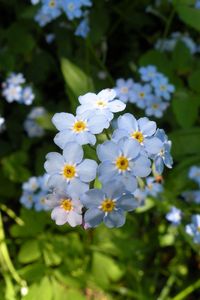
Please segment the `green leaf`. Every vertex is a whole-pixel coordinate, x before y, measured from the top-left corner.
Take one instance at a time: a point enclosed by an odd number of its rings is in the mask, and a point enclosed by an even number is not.
[[[23,182],[27,180],[30,176],[30,173],[28,169],[26,169],[24,165],[27,160],[27,154],[21,151],[13,153],[9,156],[8,156],[3,159],[2,160],[3,169],[4,173],[11,181],[18,182]]]
[[[96,252],[93,255],[92,270],[92,274],[94,278],[96,284],[100,286],[105,288],[109,286],[111,280],[113,281],[117,281],[122,277],[123,273],[122,269],[119,266],[113,259],[100,253]]]
[[[48,277],[44,277],[40,283],[34,284],[30,286],[28,294],[22,299],[25,300],[33,300],[37,299],[42,300],[54,300],[53,297],[53,292],[52,285]]]
[[[18,271],[20,276],[26,280],[30,282],[33,282],[41,280],[42,277],[44,276],[46,269],[45,265],[43,263],[35,262],[36,263],[29,264],[19,270]]]
[[[43,247],[43,253],[45,264],[48,266],[56,266],[60,264],[61,262],[61,258],[57,253],[52,244],[48,243],[44,243],[42,249]]]
[[[189,155],[199,154],[200,144],[200,128],[190,128],[192,129],[179,130],[175,131],[169,135],[169,137],[172,141],[172,156],[176,159],[180,159],[184,156]]]
[[[32,262],[36,260],[41,257],[41,252],[39,248],[38,241],[36,240],[31,240],[27,241],[23,244],[22,245],[19,252],[18,257],[19,262],[24,263],[28,263]]]
[[[200,70],[198,70],[194,72],[190,75],[188,80],[190,88],[195,91],[195,92],[200,93]],[[199,97],[200,99],[200,94]]]
[[[172,57],[173,68],[178,71],[179,74],[186,74],[191,70],[192,66],[192,56],[189,49],[188,48],[183,42],[179,41],[176,45],[176,46],[173,52]]]
[[[193,7],[188,6],[187,4],[182,4],[184,3],[180,1],[178,2],[177,0],[177,4],[175,6],[181,20],[187,24],[188,25],[199,31],[200,31],[200,10]],[[190,4],[189,2],[188,4]]]
[[[172,108],[177,120],[178,124],[183,128],[189,128],[193,126],[198,117],[198,110],[199,102],[197,97],[189,94],[182,90],[181,91],[177,91],[172,102]]]
[[[69,89],[68,93],[72,92],[74,96],[74,99],[71,98],[71,104],[73,109],[77,106],[78,102],[78,101],[77,97],[86,93],[94,90],[94,86],[91,78],[78,66],[68,59],[62,57],[61,62],[61,68],[66,84]]]

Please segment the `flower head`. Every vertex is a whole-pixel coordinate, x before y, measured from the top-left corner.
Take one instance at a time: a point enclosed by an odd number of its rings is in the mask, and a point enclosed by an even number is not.
[[[167,214],[166,217],[166,219],[174,225],[179,225],[181,221],[182,217],[182,213],[181,210],[173,206]]]

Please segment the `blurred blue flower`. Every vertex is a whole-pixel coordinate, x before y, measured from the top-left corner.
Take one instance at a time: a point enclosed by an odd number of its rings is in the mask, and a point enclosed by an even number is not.
[[[90,30],[89,23],[89,21],[87,17],[84,17],[86,18],[82,19],[76,29],[75,34],[77,36],[83,37],[83,38],[87,37],[88,34]]]
[[[78,18],[82,16],[83,15],[83,11],[81,9],[82,4],[80,0],[64,0],[62,1],[61,2],[61,6],[64,11],[66,14],[69,20],[73,20],[74,18]]]
[[[96,143],[96,139],[95,134],[101,133],[104,129],[109,127],[109,122],[104,115],[95,115],[89,111],[85,111],[85,112],[76,116],[68,113],[57,113],[53,116],[52,121],[55,126],[60,132],[55,136],[54,140],[55,144],[59,146],[62,150],[65,147],[66,143],[71,141],[75,141],[81,145],[89,144],[93,145]]]
[[[164,112],[167,108],[169,105],[169,103],[163,102],[160,98],[156,97],[153,98],[153,99],[148,102],[146,107],[145,112],[147,116],[155,116],[156,118],[160,118],[162,117]]]
[[[146,82],[151,82],[158,74],[157,68],[156,67],[152,65],[149,65],[145,67],[140,67],[139,70],[140,75],[142,80]]]
[[[101,162],[98,169],[98,173],[100,181],[104,183],[114,180],[122,182],[127,190],[131,192],[135,191],[137,187],[137,183],[136,176],[145,177],[149,175],[151,171],[151,162],[146,155],[139,155],[140,151],[140,145],[134,139],[123,138],[116,143],[112,141],[107,141],[102,144],[97,146],[97,155]]]
[[[191,223],[187,225],[186,225],[185,229],[187,233],[193,237],[193,239],[194,243],[195,243],[199,244],[200,242],[200,215],[198,214],[192,216],[192,223]]]
[[[29,114],[28,114],[26,119],[24,123],[24,128],[30,138],[35,137],[41,137],[43,136],[45,132],[43,128],[37,123],[37,119],[45,115],[46,114],[46,110],[42,107],[34,107]]]
[[[22,90],[21,97],[19,103],[21,103],[27,105],[31,105],[35,97],[35,95],[34,95],[31,87],[27,86]]]
[[[130,100],[131,103],[135,103],[138,108],[144,109],[146,107],[147,103],[153,99],[152,88],[150,84],[146,84],[144,85],[137,83],[133,85],[133,94]]]
[[[161,193],[163,190],[163,185],[160,183],[156,182],[155,178],[153,177],[147,177],[146,180],[146,185],[145,190],[148,196],[157,197],[157,195]]]
[[[96,174],[97,164],[94,160],[88,159],[83,159],[83,149],[78,143],[74,142],[70,142],[66,144],[63,150],[63,155],[59,154],[60,153],[54,152],[48,153],[46,157],[46,161],[44,165],[45,170],[50,176],[48,182],[48,186],[51,188],[58,188],[63,189],[68,186],[70,192],[75,192],[79,194],[87,191],[89,187],[88,183],[92,181],[96,178]]]
[[[173,206],[167,214],[166,217],[166,219],[174,225],[179,225],[181,221],[182,217],[182,213],[180,209],[179,209],[174,206]]]
[[[85,212],[84,219],[85,223],[90,227],[95,227],[99,225],[103,221],[106,226],[110,228],[123,226],[125,222],[125,212],[134,210],[136,206],[136,202],[132,194],[125,192],[124,186],[114,181],[104,185],[101,190],[96,189],[92,189],[88,191],[83,195],[81,197],[81,201],[86,208],[89,209]]]
[[[170,85],[168,79],[164,76],[161,75],[161,76],[156,77],[152,82],[152,84],[155,90],[155,94],[159,97],[163,97],[166,100],[170,100],[171,96],[171,95],[175,90],[174,86],[171,83]]]
[[[134,83],[132,79],[129,79],[125,80],[121,78],[116,81],[116,87],[115,85],[114,89],[118,98],[125,103],[126,103],[132,99],[133,95],[133,87]]]
[[[42,5],[41,10],[44,15],[48,15],[51,19],[52,20],[60,16],[61,14],[60,4],[63,2],[60,0],[42,0]]]
[[[200,167],[196,166],[192,166],[189,170],[189,178],[193,180],[199,185],[200,185]]]

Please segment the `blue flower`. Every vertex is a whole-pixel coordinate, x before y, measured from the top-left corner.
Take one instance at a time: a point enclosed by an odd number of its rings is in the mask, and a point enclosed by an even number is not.
[[[14,85],[10,84],[7,86],[8,85],[4,86],[3,84],[3,91],[2,93],[8,103],[11,103],[15,101],[20,101],[21,98],[22,88],[20,85]]]
[[[44,116],[46,114],[46,110],[42,107],[34,107],[28,115],[24,123],[24,128],[27,133],[29,137],[39,137],[43,136],[45,132],[43,128],[37,123],[37,119],[40,117]]]
[[[43,27],[47,24],[52,21],[52,19],[51,15],[47,14],[44,13],[42,9],[40,9],[37,13],[34,18],[35,20],[39,25],[39,26]]]
[[[200,167],[196,166],[192,166],[189,171],[189,178],[193,180],[198,184],[200,185]]]
[[[25,79],[22,73],[14,73],[14,72],[10,74],[6,81],[7,84],[9,85],[13,85],[17,86],[22,84],[25,83]]]
[[[153,99],[152,89],[150,85],[151,84],[140,85],[142,84],[136,83],[138,84],[134,84],[133,89],[133,94],[130,100],[131,103],[135,103],[139,108],[144,109],[146,107],[147,103]]]
[[[81,201],[86,208],[89,209],[85,212],[84,219],[85,223],[90,227],[95,227],[99,225],[103,221],[107,227],[111,228],[116,227],[122,227],[125,223],[125,212],[134,210],[136,206],[136,202],[132,194],[125,192],[124,186],[114,181],[104,185],[101,190],[96,189],[92,189],[88,191],[83,195],[81,197]]]
[[[171,95],[175,90],[174,86],[171,84],[169,84],[168,79],[164,76],[160,75],[162,76],[159,76],[152,81],[152,86],[153,86],[155,90],[155,94],[159,97],[163,97],[164,99],[169,101],[171,97]]]
[[[121,78],[116,81],[116,87],[114,89],[118,98],[125,103],[126,103],[132,99],[133,93],[133,87],[134,83],[132,79],[129,79],[125,80]]]
[[[29,192],[25,191],[27,192],[24,192],[20,198],[20,200],[19,200],[22,205],[28,209],[31,209],[33,206],[34,202],[33,197],[33,193]]]
[[[108,182],[115,179],[123,183],[125,187],[128,191],[134,192],[137,187],[137,183],[136,176],[145,177],[149,175],[151,171],[151,161],[144,155],[139,155],[140,149],[140,145],[134,140],[123,138],[116,143],[112,141],[107,141],[102,144],[97,146],[97,153],[98,157],[102,163],[99,165],[98,172],[100,181],[104,183]]]
[[[158,74],[157,68],[156,67],[152,65],[149,65],[145,67],[140,67],[139,70],[140,76],[141,74],[141,79],[146,82],[151,82]]]
[[[74,227],[82,224],[82,207],[83,207],[80,201],[78,196],[73,193],[71,193],[66,189],[64,190],[59,190],[53,193],[48,195],[47,200],[47,205],[52,209],[51,218],[55,221],[57,225],[63,225],[67,223],[69,223],[70,226]]]
[[[96,95],[95,93],[87,93],[84,95],[79,97],[79,101],[81,104],[77,109],[77,114],[79,114],[83,113],[87,111],[91,111],[93,114],[98,115],[104,115],[109,121],[113,119],[114,116],[113,113],[119,112],[125,109],[126,105],[122,102],[118,100],[115,99],[116,95],[115,91],[112,89],[104,89]]]
[[[173,206],[167,214],[166,217],[166,219],[174,225],[175,225],[175,226],[180,224],[182,218],[182,214],[181,210]]]
[[[172,157],[170,153],[171,149],[171,141],[169,141],[163,129],[157,129],[155,136],[156,137],[162,142],[162,147],[158,153],[154,156],[155,169],[158,174],[162,174],[164,167],[164,165],[168,167],[168,168],[172,168],[173,161]]]
[[[192,236],[193,236],[193,240],[195,244],[196,243],[199,244],[200,242],[200,215],[198,214],[192,216],[192,223],[191,223],[187,225],[186,225],[185,229],[188,234]]]
[[[157,118],[161,118],[163,116],[163,112],[166,110],[169,105],[168,103],[160,101],[162,100],[154,96],[154,98],[148,102],[145,110],[145,114],[148,116],[155,116]]]
[[[147,178],[146,179],[146,185],[145,190],[147,194],[148,195],[153,197],[157,197],[157,196],[159,193],[163,192],[163,188],[162,184],[161,184],[157,182],[156,182],[154,177],[149,177]]]
[[[37,177],[30,177],[28,181],[23,183],[22,187],[23,191],[31,193],[32,192],[36,192],[34,191],[38,190],[40,185]]]
[[[80,22],[77,28],[76,27],[75,35],[78,36],[83,37],[83,38],[87,37],[88,34],[90,30],[89,23],[89,21],[87,17],[82,20]]]
[[[26,87],[22,90],[21,97],[20,101],[19,102],[24,104],[27,105],[31,105],[35,97],[35,95],[34,95],[31,87],[28,86]]]
[[[33,201],[34,209],[37,211],[45,211],[49,210],[49,207],[47,205],[47,190],[42,190],[40,191],[36,194],[33,195]]]
[[[54,152],[48,153],[46,157],[46,161],[44,165],[46,171],[50,176],[48,182],[48,186],[51,188],[58,188],[62,189],[68,186],[70,192],[82,193],[88,190],[89,186],[88,183],[94,180],[96,176],[97,163],[94,160],[88,159],[83,160],[83,149],[78,143],[74,142],[70,142],[65,145],[63,152],[63,155],[59,154],[60,153]]]
[[[80,0],[65,0],[61,1],[61,6],[64,11],[66,14],[69,20],[73,20],[74,18],[78,18],[82,16],[83,13],[81,9],[82,4]]]
[[[71,114],[67,113],[56,113],[52,119],[52,121],[55,126],[60,132],[55,136],[54,141],[59,147],[63,149],[65,147],[66,143],[71,141],[75,141],[81,145],[88,144],[94,145],[96,143],[96,139],[95,134],[98,134],[102,132],[104,128],[109,128],[109,122],[104,115],[93,115],[90,111],[86,111],[82,114],[78,114],[76,117]]]
[[[157,154],[160,150],[161,149],[163,144],[158,138],[153,136],[155,134],[156,130],[156,124],[154,121],[150,121],[147,117],[141,118],[137,121],[134,116],[129,113],[126,113],[118,118],[118,129],[115,130],[112,137],[115,142],[116,140],[116,142],[123,137],[127,137],[133,140],[136,140],[140,146],[140,148],[145,150],[148,154]]]
[[[51,20],[55,19],[56,18],[61,15],[60,4],[63,1],[57,0],[42,0],[42,4],[41,11],[44,15],[48,15]]]

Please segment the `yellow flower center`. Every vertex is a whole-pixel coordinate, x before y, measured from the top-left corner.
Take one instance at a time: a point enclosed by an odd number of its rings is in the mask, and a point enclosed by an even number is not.
[[[79,120],[80,121],[76,121],[73,126],[73,131],[77,132],[78,133],[79,133],[86,130],[86,122]]]
[[[62,199],[62,201],[60,207],[67,211],[69,211],[73,210],[73,207],[71,199]]]
[[[154,104],[153,103],[152,108],[157,109],[158,108],[158,104]]]
[[[121,156],[117,158],[116,163],[115,163],[117,168],[121,171],[126,171],[129,167],[129,162],[127,158],[123,156]]]
[[[160,88],[161,91],[165,91],[166,90],[166,86],[165,85],[161,85]]]
[[[197,227],[198,232],[200,232],[200,226]]]
[[[125,94],[128,93],[128,88],[126,87],[122,87],[121,89],[121,93]]]
[[[70,179],[74,178],[76,174],[76,170],[75,166],[71,165],[65,165],[63,171],[63,175],[66,179]]]
[[[145,94],[144,92],[140,92],[139,94],[140,98],[144,98]]]
[[[52,1],[49,1],[49,7],[54,8],[56,6],[56,2],[54,0],[50,0]]]
[[[42,204],[45,204],[46,200],[43,196],[40,200],[41,205]]]
[[[106,102],[103,100],[98,100],[96,103],[97,106],[101,108],[102,108],[106,107]]]
[[[101,209],[105,212],[110,212],[114,210],[115,206],[115,201],[111,199],[106,199],[102,202],[101,207]]]
[[[136,131],[132,133],[131,136],[131,137],[135,139],[140,143],[142,143],[144,141],[144,137],[142,133],[140,131]]]

